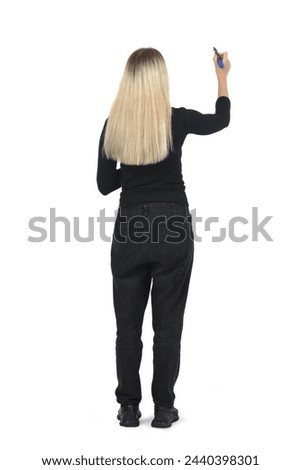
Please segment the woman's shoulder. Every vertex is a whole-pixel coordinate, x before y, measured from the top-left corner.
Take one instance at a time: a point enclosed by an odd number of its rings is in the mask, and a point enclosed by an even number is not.
[[[193,113],[198,112],[194,109],[188,108],[181,106],[183,107],[172,107],[172,116],[179,119],[186,119],[190,117],[191,113]]]
[[[187,108],[183,107],[172,107],[172,117],[173,121],[181,121],[187,117],[187,113],[190,111]]]
[[[175,114],[180,114],[186,111],[188,109],[184,107],[172,107],[171,110],[172,108],[172,113]]]

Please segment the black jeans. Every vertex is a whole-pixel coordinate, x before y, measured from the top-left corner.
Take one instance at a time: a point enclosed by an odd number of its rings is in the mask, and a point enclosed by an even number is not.
[[[176,203],[163,201],[139,204],[124,208],[119,207],[115,222],[111,250],[111,269],[113,277],[113,298],[117,324],[116,359],[118,385],[115,392],[118,404],[139,404],[142,398],[139,371],[142,354],[142,346],[141,336],[144,313],[148,300],[152,281],[151,295],[152,323],[154,332],[153,353],[153,377],[151,390],[154,404],[158,406],[173,406],[175,398],[174,387],[178,376],[180,363],[180,347],[183,324],[183,319],[194,257],[194,237],[189,208]]]

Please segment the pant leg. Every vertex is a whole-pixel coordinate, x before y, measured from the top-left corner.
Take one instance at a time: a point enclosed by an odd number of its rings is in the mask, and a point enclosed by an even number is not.
[[[145,245],[131,243],[127,238],[126,243],[119,243],[113,239],[111,250],[111,268],[113,276],[113,299],[117,326],[116,347],[116,361],[118,385],[115,391],[117,402],[121,404],[129,403],[134,404],[138,404],[142,399],[139,371],[141,361],[143,344],[141,338],[143,319],[148,300],[150,288],[151,278],[145,256],[146,256]],[[119,226],[117,216],[114,234]],[[125,236],[126,232],[126,225],[121,231]]]
[[[193,264],[194,252],[194,238],[190,220],[184,227],[187,235],[185,240],[178,244],[165,243],[161,237],[157,247],[153,243],[151,248],[153,260],[150,269],[153,279],[151,294],[154,335],[153,352],[153,370],[152,393],[154,405],[173,406],[175,398],[174,387],[179,374],[181,341],[184,314]],[[160,236],[166,235],[166,229],[163,225]]]

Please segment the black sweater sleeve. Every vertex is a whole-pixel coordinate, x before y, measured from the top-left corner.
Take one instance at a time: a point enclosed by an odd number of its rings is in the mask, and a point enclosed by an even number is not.
[[[225,96],[221,96],[216,100],[215,109],[215,114],[203,114],[198,111],[190,109],[182,108],[178,108],[181,112],[181,116],[182,124],[187,134],[208,135],[219,131],[228,126],[230,121],[230,106],[231,106],[229,98]]]
[[[106,155],[103,151],[104,138],[107,121],[106,119],[103,129],[101,133],[98,150],[98,157],[97,180],[97,185],[100,192],[104,195],[106,195],[112,192],[121,187],[121,168],[117,169],[117,162],[111,159],[108,159]]]

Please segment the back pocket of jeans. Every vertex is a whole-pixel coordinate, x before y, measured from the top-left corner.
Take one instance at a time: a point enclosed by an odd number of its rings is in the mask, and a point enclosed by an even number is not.
[[[163,255],[165,255],[169,258],[176,260],[178,260],[184,257],[188,251],[190,242],[190,225],[183,215],[175,214],[168,217],[167,222],[163,224],[160,224],[159,235],[155,237],[154,230],[152,234],[153,238],[153,245],[156,251]]]

